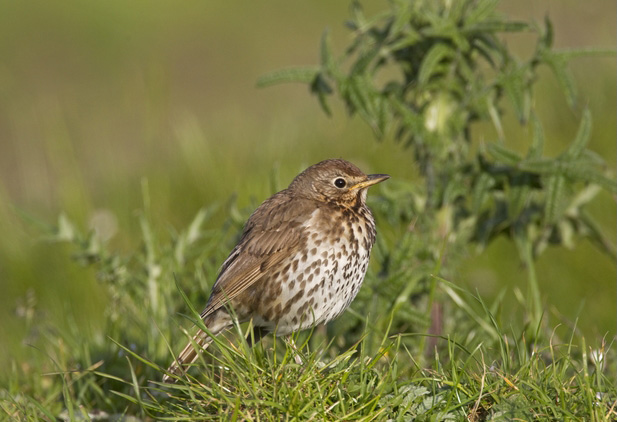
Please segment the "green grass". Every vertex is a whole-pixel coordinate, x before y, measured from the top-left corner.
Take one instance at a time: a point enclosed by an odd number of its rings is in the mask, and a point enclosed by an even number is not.
[[[307,342],[297,351],[281,341],[258,346],[255,350],[225,342],[217,343],[217,350],[198,365],[199,376],[189,376],[173,386],[162,385],[156,381],[147,386],[128,382],[136,394],[124,397],[138,407],[140,411],[154,418],[245,420],[312,420],[388,420],[393,419],[474,420],[551,419],[556,420],[579,419],[608,420],[614,419],[615,389],[611,382],[602,375],[596,362],[592,367],[593,375],[581,370],[574,360],[570,344],[557,345],[551,344],[532,355],[522,352],[521,362],[515,363],[515,358],[505,355],[506,361],[486,363],[487,349],[480,347],[470,352],[451,341],[446,356],[436,356],[429,369],[421,369],[412,355],[402,345],[402,337],[398,335],[391,338],[384,338],[377,354],[367,354],[365,341],[326,360],[329,346],[321,344],[311,351]],[[303,365],[294,364],[295,354],[300,355]]]
[[[288,340],[268,337],[251,349],[244,340],[245,326],[238,326],[217,340],[187,374],[174,385],[161,384],[162,373],[188,337],[223,254],[221,246],[233,242],[238,224],[228,234],[203,228],[214,210],[202,210],[187,228],[160,241],[153,233],[148,219],[141,218],[143,248],[125,256],[112,251],[95,234],[85,235],[63,216],[52,237],[71,246],[75,261],[93,269],[109,300],[102,329],[90,338],[76,319],[62,329],[43,321],[33,322],[38,307],[33,294],[21,305],[29,351],[8,370],[8,381],[0,392],[2,413],[11,420],[48,420],[60,417],[69,420],[92,420],[106,413],[108,420],[211,420],[514,420],[613,420],[617,415],[616,363],[614,345],[601,340],[587,344],[576,327],[564,330],[550,324],[547,316],[539,326],[525,326],[503,315],[503,296],[488,304],[480,297],[441,278],[434,278],[431,289],[435,302],[416,303],[413,313],[398,306],[370,308],[362,295],[345,315],[327,327],[293,335],[297,348],[291,347]],[[429,321],[436,301],[443,308],[444,334],[429,334],[425,331],[395,331],[401,314]],[[381,281],[375,272],[368,272],[366,289]],[[524,316],[533,312],[523,299],[516,313]],[[169,318],[178,312],[187,317]],[[346,331],[360,324],[361,330]]]

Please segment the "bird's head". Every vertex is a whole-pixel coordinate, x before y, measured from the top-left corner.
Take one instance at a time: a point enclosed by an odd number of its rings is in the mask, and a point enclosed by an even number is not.
[[[376,174],[366,175],[355,165],[347,161],[339,159],[329,159],[316,164],[306,169],[293,180],[288,189],[298,195],[323,202],[333,203],[347,207],[359,207],[365,204],[368,187],[388,179],[390,176],[386,174]]]

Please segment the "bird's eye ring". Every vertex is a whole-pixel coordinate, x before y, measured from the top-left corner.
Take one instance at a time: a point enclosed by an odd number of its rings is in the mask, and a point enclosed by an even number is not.
[[[334,180],[334,184],[337,188],[341,189],[345,187],[347,183],[346,183],[345,179],[341,178],[338,178]]]

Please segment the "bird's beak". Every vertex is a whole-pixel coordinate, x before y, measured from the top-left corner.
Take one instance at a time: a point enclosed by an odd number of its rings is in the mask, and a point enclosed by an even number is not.
[[[367,176],[367,180],[364,181],[350,187],[350,190],[354,190],[367,188],[373,185],[381,182],[386,180],[390,178],[390,176],[386,174],[372,174]]]

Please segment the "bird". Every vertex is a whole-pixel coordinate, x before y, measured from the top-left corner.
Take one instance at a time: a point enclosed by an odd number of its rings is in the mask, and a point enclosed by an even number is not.
[[[220,268],[204,311],[200,316],[209,333],[199,330],[167,369],[162,382],[174,383],[212,342],[212,337],[232,327],[236,318],[239,323],[252,321],[253,342],[272,332],[279,337],[326,323],[338,317],[350,304],[357,294],[366,274],[371,250],[376,238],[375,220],[366,202],[368,188],[389,178],[387,174],[365,174],[356,165],[342,159],[328,159],[312,165],[295,177],[288,187],[265,200],[251,215],[245,224],[240,239]]]

